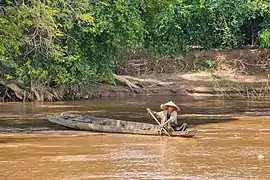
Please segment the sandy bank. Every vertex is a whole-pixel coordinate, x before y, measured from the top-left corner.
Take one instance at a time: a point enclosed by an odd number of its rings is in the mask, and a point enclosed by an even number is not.
[[[166,82],[165,85],[160,85],[156,83],[143,82],[132,82],[139,87],[136,88],[130,87],[123,83],[119,82],[114,86],[106,84],[100,83],[93,85],[91,93],[85,94],[81,98],[115,97],[127,96],[146,95],[179,95],[202,96],[221,96],[229,98],[235,97],[252,98],[267,98],[269,94],[269,83],[270,79],[266,76],[252,75],[243,75],[231,73],[227,71],[216,71],[213,73],[204,72],[196,73],[186,73],[164,74],[157,76],[148,76],[140,77],[141,80],[146,79],[161,82]]]

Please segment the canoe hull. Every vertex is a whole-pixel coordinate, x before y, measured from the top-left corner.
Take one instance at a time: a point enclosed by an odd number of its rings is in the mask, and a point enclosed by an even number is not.
[[[157,125],[137,122],[118,120],[106,118],[102,118],[91,116],[85,116],[69,114],[67,115],[63,115],[51,117],[48,118],[50,122],[69,128],[78,130],[91,131],[98,132],[121,133],[131,134],[152,135],[160,135],[160,127]],[[197,133],[193,130],[194,131],[175,131],[171,133],[171,136],[188,137],[192,137]]]

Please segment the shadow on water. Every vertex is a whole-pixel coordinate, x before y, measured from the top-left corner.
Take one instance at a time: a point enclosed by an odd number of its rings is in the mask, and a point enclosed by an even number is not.
[[[66,130],[66,128],[52,123],[50,122],[46,119],[1,119],[0,124],[0,132],[22,132],[20,131],[27,132],[45,131],[54,130]]]
[[[216,107],[218,108],[214,108],[208,107],[210,108],[205,107],[207,108],[195,108],[189,109],[189,111],[184,114],[180,114],[179,119],[178,121],[181,123],[185,122],[194,126],[212,123],[224,123],[230,121],[234,121],[239,119],[233,116],[236,112],[234,112],[232,108],[222,108]]]
[[[44,137],[40,138],[36,137],[30,137],[32,138],[24,137],[26,138],[14,137],[8,138],[4,137],[6,138],[1,138],[0,140],[0,144],[16,143],[29,142],[35,142],[39,141],[44,140]]]
[[[225,123],[225,122],[238,120],[239,119],[231,116],[217,116],[219,117],[216,117],[212,118],[214,117],[193,118],[181,118],[180,117],[179,122],[182,123],[184,122],[189,124],[195,126],[206,124],[213,123]]]

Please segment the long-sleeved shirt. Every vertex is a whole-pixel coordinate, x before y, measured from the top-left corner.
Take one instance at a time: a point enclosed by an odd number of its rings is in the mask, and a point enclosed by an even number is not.
[[[166,111],[155,112],[155,114],[161,118],[161,124],[162,124],[167,121],[169,120],[169,124],[168,122],[169,128],[172,123],[177,124],[177,112],[175,111],[171,112],[169,119],[168,118],[168,111],[164,110]]]

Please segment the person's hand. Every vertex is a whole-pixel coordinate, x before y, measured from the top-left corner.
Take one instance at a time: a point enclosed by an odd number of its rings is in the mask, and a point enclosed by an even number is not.
[[[147,107],[147,111],[149,111],[153,113],[154,114],[156,114],[156,112],[148,108]]]

